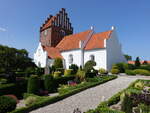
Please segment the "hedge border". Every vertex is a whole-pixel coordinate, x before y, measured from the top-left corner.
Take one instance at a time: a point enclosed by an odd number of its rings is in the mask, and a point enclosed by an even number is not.
[[[106,101],[101,102],[97,107],[97,108],[90,112],[91,113],[96,113],[94,111],[100,109],[103,108],[108,108],[108,110],[113,110],[108,107],[115,104],[117,104],[120,100],[120,95],[127,90],[133,87],[135,83],[136,83],[140,81],[148,81],[150,80],[146,80],[138,79],[133,82],[126,88],[120,91],[111,97]],[[125,113],[121,111],[120,111],[116,111],[116,113]],[[89,113],[88,110],[87,112],[84,113]],[[93,110],[92,108],[91,110]]]
[[[111,78],[107,79],[108,80],[101,81],[94,83],[91,84],[87,86],[72,90],[71,91],[64,94],[52,97],[47,98],[49,99],[44,99],[38,102],[27,107],[28,106],[20,108],[19,108],[9,113],[27,113],[31,111],[40,108],[38,107],[42,107],[56,102],[64,99],[75,94],[87,89],[90,88],[94,87],[100,84],[102,84],[106,82],[117,78],[117,76],[113,75],[112,74]]]

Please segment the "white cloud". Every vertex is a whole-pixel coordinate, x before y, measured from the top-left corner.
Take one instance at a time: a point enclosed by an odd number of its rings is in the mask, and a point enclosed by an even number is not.
[[[5,32],[7,30],[4,28],[0,27],[0,32]]]

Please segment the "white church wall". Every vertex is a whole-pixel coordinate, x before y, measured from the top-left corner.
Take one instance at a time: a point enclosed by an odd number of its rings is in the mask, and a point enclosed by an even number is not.
[[[65,51],[61,52],[62,57],[63,56],[65,64],[65,68],[67,68],[68,69],[71,64],[70,62],[69,64],[69,55],[72,55],[73,56],[73,60],[72,64],[77,64],[75,65],[81,66],[81,50],[80,49],[76,49],[76,50]]]
[[[107,68],[109,71],[112,67],[112,65],[120,62],[126,62],[126,60],[124,56],[123,55],[121,45],[119,42],[116,31],[114,30],[111,35],[111,38],[107,39],[106,42],[107,56]]]
[[[34,61],[37,66],[40,67],[44,68],[46,66],[47,56],[47,52],[45,51],[43,51],[43,49],[41,45],[41,43],[39,43],[39,45],[35,53],[34,54]]]
[[[84,64],[88,61],[90,60],[90,56],[93,55],[94,57],[95,63],[96,61],[96,66],[93,68],[98,69],[102,68],[106,69],[107,65],[106,67],[106,49],[93,49],[95,50],[90,50],[84,51]]]

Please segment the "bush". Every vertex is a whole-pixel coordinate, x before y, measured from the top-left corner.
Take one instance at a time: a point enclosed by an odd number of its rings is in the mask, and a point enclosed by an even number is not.
[[[54,61],[54,62],[53,66],[57,69],[58,68],[63,68],[63,62],[61,58],[56,58]]]
[[[119,70],[117,69],[111,69],[111,73],[114,74],[119,74]]]
[[[27,92],[29,93],[38,94],[39,88],[40,88],[39,83],[39,79],[37,75],[33,75],[29,78],[28,83]]]
[[[56,71],[56,73],[55,71],[53,75],[54,77],[55,78],[61,77],[61,72],[60,71]]]
[[[133,105],[132,104],[132,100],[128,94],[125,94],[125,95],[121,104],[121,110],[125,112],[126,113],[132,113],[132,109]]]
[[[77,79],[79,79],[80,82],[85,80],[85,76],[86,78],[85,73],[86,72],[79,70],[78,71],[76,75]]]
[[[134,87],[139,89],[143,89],[144,85],[140,80],[139,82],[135,83]]]
[[[146,70],[142,69],[135,69],[134,72],[136,74],[145,75],[149,76],[150,74],[150,72]]]
[[[52,92],[53,90],[53,86],[54,82],[53,77],[52,75],[45,75],[44,78],[44,84],[45,90],[49,91],[47,92]]]
[[[28,106],[32,104],[36,103],[37,99],[35,96],[30,96],[28,97],[27,97],[25,101],[25,105]]]
[[[71,76],[72,75],[72,71],[74,70],[71,69],[67,69],[66,71],[65,69],[64,76]]]
[[[56,70],[54,71],[59,72],[57,71],[61,72],[61,75],[65,74],[64,73],[64,68],[56,68]]]
[[[101,74],[106,74],[107,72],[105,69],[101,68],[99,70],[100,75]]]
[[[96,62],[91,60],[90,60],[86,62],[84,66],[84,69],[85,73],[91,72],[91,70],[92,70],[95,65],[96,67]]]
[[[142,69],[150,71],[150,65],[142,65],[138,68],[141,69]]]
[[[71,64],[69,67],[69,69],[72,69],[72,74],[76,74],[79,68],[76,64]]]
[[[0,78],[0,84],[6,84],[7,83],[7,79],[2,78],[1,80]]]
[[[136,73],[132,70],[127,70],[124,72],[128,75],[136,75]]]
[[[4,95],[12,98],[18,103],[19,103],[19,102],[18,98],[14,95]]]
[[[5,113],[10,112],[16,108],[16,104],[17,104],[16,100],[11,97],[7,96],[0,96],[0,113]]]

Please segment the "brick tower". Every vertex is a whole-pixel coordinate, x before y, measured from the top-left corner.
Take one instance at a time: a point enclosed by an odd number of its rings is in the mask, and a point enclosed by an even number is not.
[[[68,15],[63,7],[56,16],[54,16],[50,15],[45,22],[40,28],[40,41],[43,46],[55,47],[63,38],[64,36],[68,35],[73,34],[73,27],[72,27],[68,17]]]

